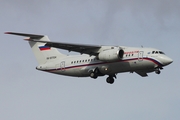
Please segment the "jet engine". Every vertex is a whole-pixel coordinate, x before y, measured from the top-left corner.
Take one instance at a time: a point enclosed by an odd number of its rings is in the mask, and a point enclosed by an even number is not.
[[[116,61],[122,59],[124,54],[124,50],[117,48],[119,49],[111,49],[103,51],[101,51],[98,55],[99,60],[104,61]]]

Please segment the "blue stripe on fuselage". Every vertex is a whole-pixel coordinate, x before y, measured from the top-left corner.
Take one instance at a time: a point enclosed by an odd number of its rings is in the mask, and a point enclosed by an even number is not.
[[[138,58],[134,58],[130,59],[126,59],[113,62],[101,62],[89,64],[85,64],[72,66],[67,67],[63,68],[52,69],[46,70],[42,70],[44,71],[51,72],[59,70],[63,70],[62,69],[64,70],[76,68],[80,67],[84,67],[97,65],[108,64],[122,62],[126,62],[140,59]],[[160,67],[161,67],[164,65],[162,64],[158,61],[152,58],[145,58],[144,56],[143,60],[145,60],[150,61],[154,63]]]

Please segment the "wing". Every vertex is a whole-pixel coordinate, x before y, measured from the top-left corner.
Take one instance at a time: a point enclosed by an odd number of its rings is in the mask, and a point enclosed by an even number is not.
[[[43,39],[41,40],[39,40],[45,36],[43,35],[39,35],[31,34],[21,33],[9,32],[4,33],[6,34],[10,34],[15,35],[29,37],[24,40],[26,40],[36,42],[46,43],[45,46],[59,48],[59,49],[63,49],[65,50],[78,52],[82,54],[84,53],[85,54],[93,55],[97,55],[99,50],[101,47],[102,46],[93,45],[79,44],[65,43],[59,42],[43,41]]]
[[[92,45],[78,44],[67,43],[53,42],[44,42],[46,43],[45,46],[53,47],[63,49],[65,50],[78,52],[82,54],[85,53],[83,54],[96,55],[98,54],[98,50],[102,47],[100,46]]]

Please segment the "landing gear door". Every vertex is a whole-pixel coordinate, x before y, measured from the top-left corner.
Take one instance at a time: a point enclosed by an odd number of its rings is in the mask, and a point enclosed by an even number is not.
[[[143,61],[143,54],[144,52],[143,51],[139,51],[138,56],[138,61]]]

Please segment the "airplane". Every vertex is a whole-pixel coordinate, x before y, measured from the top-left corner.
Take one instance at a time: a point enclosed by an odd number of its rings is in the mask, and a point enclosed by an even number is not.
[[[101,76],[108,75],[106,82],[110,84],[114,84],[114,79],[118,73],[128,72],[132,73],[134,72],[138,74],[143,77],[149,76],[146,73],[154,72],[159,75],[164,66],[166,66],[172,63],[174,61],[170,57],[166,56],[165,53],[160,50],[152,48],[137,47],[115,46],[103,46],[97,45],[77,44],[57,42],[53,42],[49,40],[48,36],[44,35],[39,35],[22,33],[10,32],[6,32],[5,34],[17,35],[26,37],[24,40],[28,41],[36,58],[39,65],[35,68],[38,70],[61,75],[77,77],[90,77],[95,79]],[[57,48],[80,53],[80,55],[66,55],[59,52]]]

